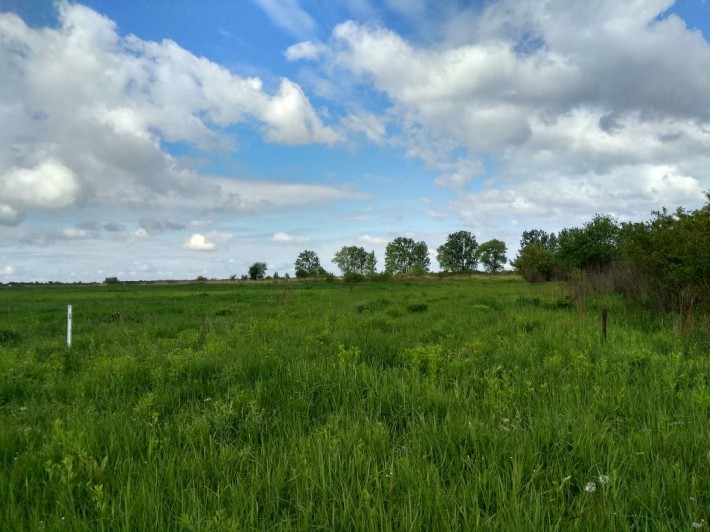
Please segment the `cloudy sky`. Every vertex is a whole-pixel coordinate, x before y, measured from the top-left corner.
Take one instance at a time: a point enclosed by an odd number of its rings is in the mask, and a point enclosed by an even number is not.
[[[330,260],[342,245],[358,245],[375,251],[382,268],[386,243],[400,235],[426,241],[432,252],[453,231],[472,230],[479,240],[504,239],[513,258],[523,229],[555,230],[582,224],[597,212],[628,220],[645,220],[661,206],[699,208],[710,185],[710,3],[706,0],[498,0],[464,2],[457,0],[152,0],[148,2],[0,0],[0,281],[99,281],[111,275],[123,280],[218,278],[244,274],[253,261],[267,261],[269,272],[293,273],[293,262],[302,249],[314,249],[327,269],[336,271]]]

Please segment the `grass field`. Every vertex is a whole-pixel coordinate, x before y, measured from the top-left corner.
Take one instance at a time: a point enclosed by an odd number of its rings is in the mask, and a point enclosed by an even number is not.
[[[565,284],[529,285],[513,277],[369,283],[349,287],[342,283],[261,283],[124,286],[0,286],[0,530],[448,530],[498,529],[503,530],[689,530],[708,527],[710,516],[710,344],[706,337],[674,335],[671,321],[631,307],[615,297],[588,301],[586,311],[570,305]],[[74,305],[74,345],[66,348],[66,304]],[[601,341],[600,307],[609,307],[608,341]]]

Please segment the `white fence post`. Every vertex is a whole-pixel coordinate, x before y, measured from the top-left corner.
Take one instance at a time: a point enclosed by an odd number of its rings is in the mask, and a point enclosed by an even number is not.
[[[68,304],[67,317],[67,348],[69,349],[71,348],[72,336],[72,306]]]

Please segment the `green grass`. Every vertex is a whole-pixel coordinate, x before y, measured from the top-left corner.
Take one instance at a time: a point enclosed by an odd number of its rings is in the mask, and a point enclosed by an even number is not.
[[[675,335],[669,323],[612,297],[590,301],[584,312],[569,303],[564,284],[529,285],[513,277],[488,279],[366,283],[350,287],[340,283],[213,284],[70,287],[0,287],[0,530],[406,530],[489,529],[512,530],[687,530],[710,519],[710,344],[706,338]],[[66,304],[74,305],[74,345],[70,352],[65,348]],[[609,307],[609,338],[601,341],[600,307]]]

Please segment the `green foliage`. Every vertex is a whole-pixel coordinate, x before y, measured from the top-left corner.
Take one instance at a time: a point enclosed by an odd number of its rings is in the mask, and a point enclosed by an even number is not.
[[[364,276],[370,276],[375,274],[376,262],[374,251],[367,253],[364,248],[355,246],[345,246],[334,255],[333,263],[339,268],[344,275],[349,273],[358,274]]]
[[[567,228],[560,231],[558,241],[560,261],[569,269],[577,268],[585,270],[601,270],[607,267],[619,257],[618,236],[619,238],[620,227],[616,220],[610,216],[597,214],[591,221],[586,223],[583,228]]]
[[[416,242],[413,239],[405,237],[397,237],[387,245],[385,255],[385,272],[392,275],[403,274],[408,274],[421,275],[429,270],[430,262],[428,255],[428,247],[424,241]]]
[[[448,235],[446,242],[437,249],[437,259],[443,272],[456,272],[475,271],[478,261],[477,250],[478,246],[475,236],[469,231],[459,231]]]
[[[426,303],[414,303],[407,305],[407,308],[408,312],[413,313],[419,313],[426,312],[428,308],[428,304]]]
[[[267,264],[263,262],[255,262],[249,267],[248,271],[249,279],[254,280],[260,280],[265,278],[267,268]]]
[[[322,277],[325,271],[321,266],[320,261],[316,253],[310,250],[303,250],[298,256],[295,262],[295,273],[297,278],[311,278]]]
[[[502,270],[507,260],[506,254],[507,252],[507,247],[504,242],[496,239],[491,240],[483,243],[478,247],[478,254],[481,262],[486,272],[494,273]]]
[[[553,250],[546,246],[537,242],[527,244],[520,250],[518,255],[511,263],[515,270],[523,276],[529,282],[549,281],[560,274],[562,267],[558,254]]]
[[[687,211],[681,208],[671,215],[665,210],[654,213],[653,219],[645,223],[625,224],[621,232],[621,244],[626,258],[632,267],[651,283],[653,300],[665,311],[671,310],[683,313],[692,313],[695,305],[710,311],[710,202],[702,208],[694,211]]]
[[[110,277],[106,277],[103,283],[106,285],[115,285],[120,284],[120,282],[118,278],[114,276]]]
[[[559,242],[555,233],[549,233],[540,229],[534,229],[532,230],[523,231],[521,238],[520,247],[521,250],[530,245],[536,245],[554,252],[558,250]]]

